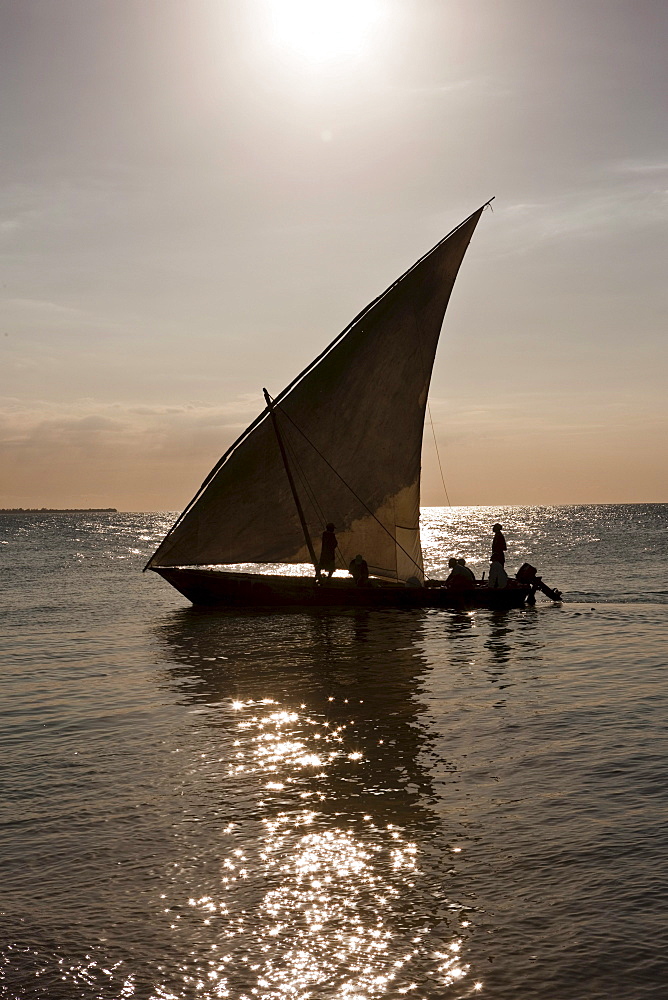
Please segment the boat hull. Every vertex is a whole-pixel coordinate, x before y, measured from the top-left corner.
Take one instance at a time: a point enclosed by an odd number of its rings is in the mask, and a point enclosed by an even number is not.
[[[233,573],[214,570],[190,568],[151,568],[195,605],[241,607],[337,607],[406,608],[419,607],[442,608],[486,608],[503,610],[508,608],[524,606],[531,592],[531,587],[518,585],[502,589],[491,589],[483,584],[455,590],[437,585],[414,587],[376,581],[365,587],[357,587],[352,580],[335,578],[319,584],[309,577]]]

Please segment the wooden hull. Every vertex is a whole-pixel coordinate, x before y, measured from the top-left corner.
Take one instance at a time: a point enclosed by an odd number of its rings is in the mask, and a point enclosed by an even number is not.
[[[153,569],[194,604],[239,607],[333,607],[408,608],[419,607],[442,608],[479,608],[504,609],[524,606],[531,592],[529,586],[515,585],[502,590],[493,590],[482,583],[470,588],[451,590],[442,586],[410,587],[377,581],[366,587],[357,587],[352,580],[335,578],[318,585],[313,578],[305,577],[235,573],[214,570],[178,567]]]

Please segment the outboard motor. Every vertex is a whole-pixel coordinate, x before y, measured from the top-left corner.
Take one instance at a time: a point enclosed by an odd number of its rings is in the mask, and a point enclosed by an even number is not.
[[[531,586],[531,592],[528,598],[529,603],[535,603],[535,593],[538,589],[553,601],[558,602],[562,600],[562,596],[561,591],[548,587],[537,574],[537,569],[529,564],[524,562],[517,572],[514,578],[521,584]]]

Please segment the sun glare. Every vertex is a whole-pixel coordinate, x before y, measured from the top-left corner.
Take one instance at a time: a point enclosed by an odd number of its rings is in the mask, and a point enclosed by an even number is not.
[[[381,13],[379,0],[269,0],[269,11],[274,42],[281,47],[292,50],[296,54],[310,61],[319,61],[355,55],[363,49]]]

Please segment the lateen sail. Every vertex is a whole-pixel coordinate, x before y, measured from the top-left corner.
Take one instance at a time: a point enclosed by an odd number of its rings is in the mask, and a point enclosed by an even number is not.
[[[361,552],[372,574],[393,580],[424,579],[419,529],[421,447],[428,388],[443,317],[461,261],[482,212],[480,208],[373,302],[296,381],[275,399],[275,411],[316,552],[325,522],[334,521],[343,565]],[[309,556],[269,415],[266,409],[220,460],[197,495],[149,561],[148,568],[249,563],[306,563]]]

